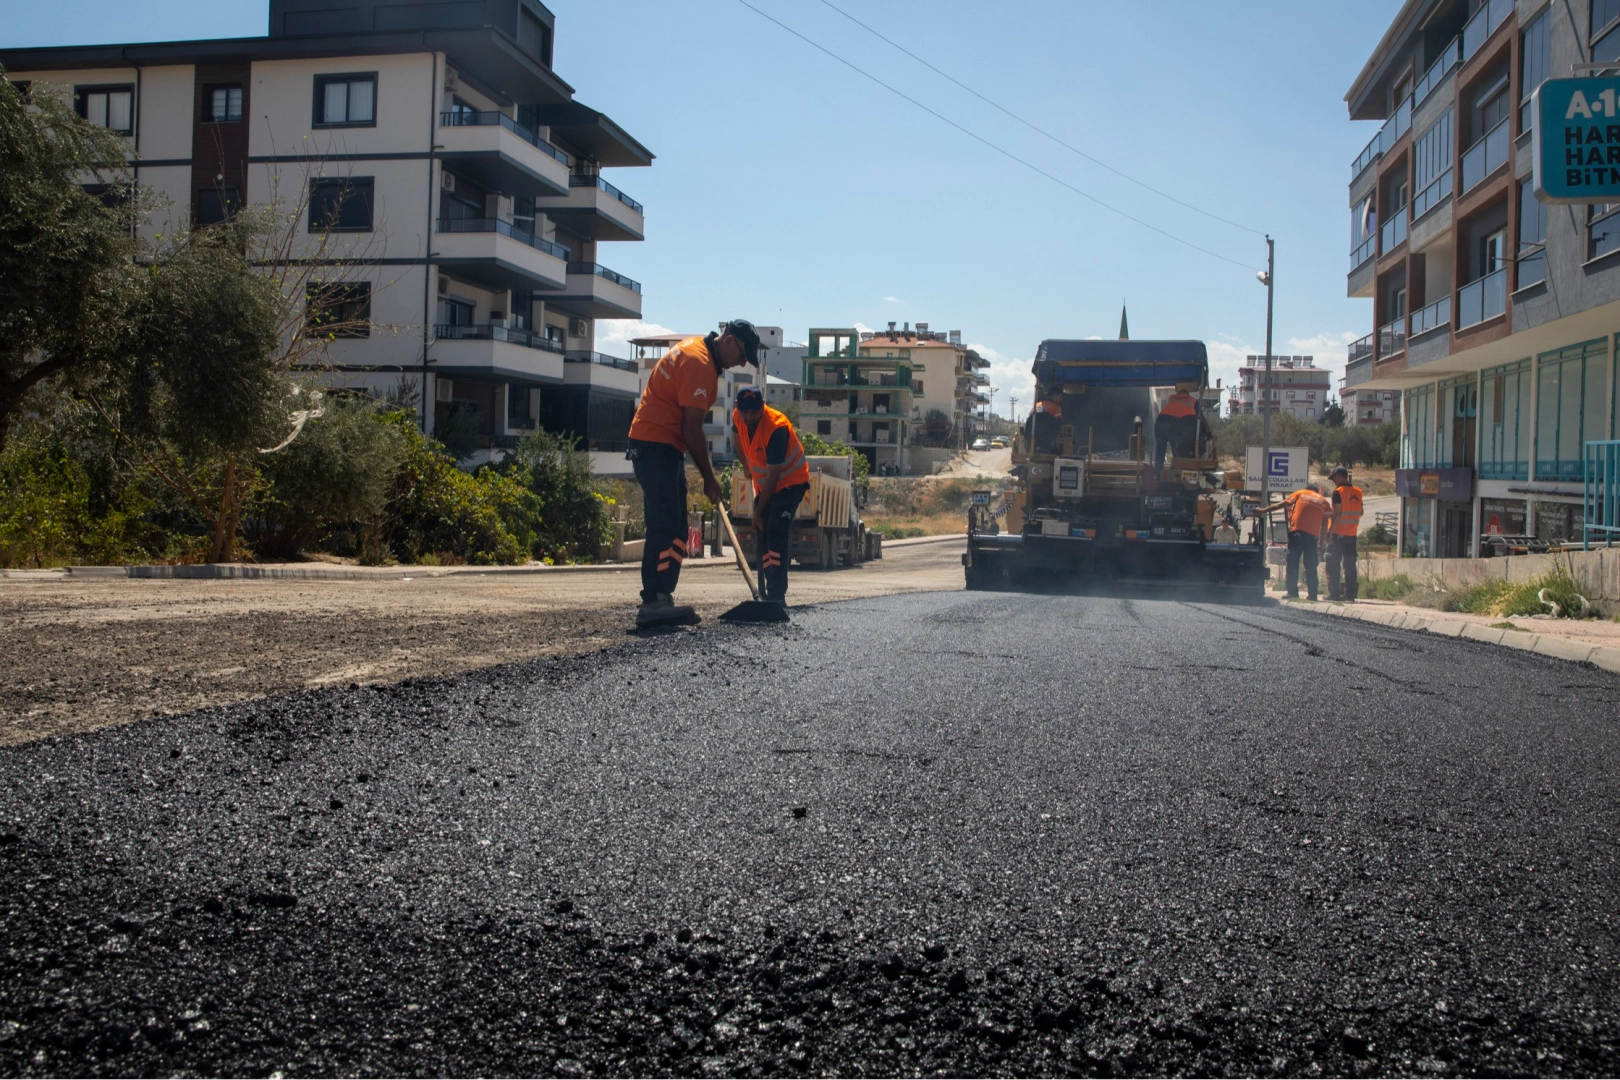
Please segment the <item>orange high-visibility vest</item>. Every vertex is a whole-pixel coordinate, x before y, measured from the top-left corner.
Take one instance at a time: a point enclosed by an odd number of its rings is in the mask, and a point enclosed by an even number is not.
[[[1160,417],[1190,417],[1196,415],[1197,410],[1195,401],[1191,394],[1184,391],[1177,391],[1168,400],[1160,412]]]
[[[1285,497],[1287,525],[1288,532],[1301,532],[1316,536],[1322,533],[1324,524],[1332,511],[1332,505],[1330,501],[1316,492],[1303,488]]]
[[[1350,483],[1336,487],[1338,505],[1334,513],[1332,530],[1335,535],[1346,536],[1357,536],[1363,513],[1363,491]]]
[[[758,494],[768,473],[767,450],[770,439],[779,428],[785,428],[788,436],[788,451],[781,468],[777,486],[778,491],[792,486],[810,483],[810,472],[802,444],[793,428],[791,421],[782,413],[769,406],[764,406],[762,417],[751,438],[739,410],[735,409],[733,415],[735,439],[739,452],[749,467],[755,493]]]

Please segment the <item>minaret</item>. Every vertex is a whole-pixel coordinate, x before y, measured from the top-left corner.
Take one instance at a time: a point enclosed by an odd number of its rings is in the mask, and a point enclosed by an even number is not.
[[[1125,303],[1122,300],[1122,308],[1119,332],[1119,340],[1124,341],[1129,340],[1127,315]]]

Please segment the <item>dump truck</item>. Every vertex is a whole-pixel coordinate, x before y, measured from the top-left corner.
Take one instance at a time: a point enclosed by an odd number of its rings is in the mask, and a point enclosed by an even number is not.
[[[1159,422],[1154,390],[1162,401],[1179,388],[1201,398],[1208,376],[1207,350],[1201,341],[1053,340],[1042,341],[1033,364],[1037,404],[1013,448],[1013,486],[1000,506],[993,506],[988,492],[977,494],[969,510],[965,576],[968,589],[1029,589],[1259,601],[1267,578],[1262,527],[1258,522],[1250,543],[1216,543],[1214,537],[1218,503],[1225,489],[1212,434],[1201,411],[1184,420]],[[1155,457],[1162,448],[1171,451],[1168,464]]]
[[[791,533],[790,559],[803,567],[830,569],[837,566],[853,566],[882,557],[880,534],[868,532],[858,513],[850,457],[835,455],[806,457],[811,476],[810,486],[795,515]],[[754,509],[753,484],[745,469],[738,469],[732,476],[731,520],[750,566],[756,568],[758,554],[752,521]]]

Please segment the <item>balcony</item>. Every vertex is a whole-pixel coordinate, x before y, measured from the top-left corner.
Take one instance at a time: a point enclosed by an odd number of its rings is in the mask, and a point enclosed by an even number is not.
[[[1396,247],[1405,242],[1407,235],[1407,223],[1406,208],[1402,206],[1395,209],[1389,219],[1379,227],[1379,256],[1389,255]]]
[[[1404,316],[1386,324],[1378,330],[1378,359],[1384,359],[1404,351],[1406,342],[1406,320]]]
[[[588,386],[619,395],[637,396],[640,388],[639,369],[635,362],[592,351],[579,351],[571,350],[564,353],[565,368],[564,379],[567,384]]]
[[[1350,258],[1352,272],[1372,258],[1377,252],[1378,237],[1375,233],[1368,237],[1352,251]]]
[[[435,340],[430,347],[429,357],[434,371],[439,374],[482,375],[509,381],[562,383],[564,373],[563,351],[559,345],[531,331],[499,325],[438,325],[434,327]]]
[[[1461,162],[1461,193],[1466,194],[1498,169],[1507,163],[1510,144],[1509,122],[1505,118],[1463,154]]]
[[[1359,358],[1353,356],[1346,366],[1345,375],[1343,381],[1343,389],[1350,389],[1368,381],[1373,377],[1373,358],[1370,352]]]
[[[567,267],[567,283],[562,295],[546,297],[546,302],[559,310],[586,318],[620,319],[641,317],[642,305],[641,287],[639,283],[598,264],[582,262],[568,262]]]
[[[569,189],[564,198],[544,200],[536,208],[573,229],[598,241],[640,241],[644,239],[644,207],[599,176],[574,174],[568,178]]]
[[[1352,165],[1352,183],[1369,166],[1386,152],[1410,129],[1412,116],[1413,100],[1410,96],[1399,104],[1393,114],[1388,118],[1378,134],[1370,141]]]
[[[487,111],[455,111],[440,113],[440,127],[436,135],[440,157],[453,165],[454,171],[485,187],[515,195],[549,196],[564,195],[568,192],[569,162],[568,155],[502,113]]]
[[[460,277],[496,290],[560,290],[567,284],[568,249],[497,218],[439,219],[435,261],[438,265],[455,267]]]
[[[1503,23],[1509,20],[1515,13],[1515,0],[1488,0],[1475,13],[1465,26],[1458,42],[1460,49],[1460,61],[1465,63],[1478,53],[1485,43]]]
[[[1453,193],[1453,170],[1448,168],[1413,198],[1411,205],[1411,221],[1416,222],[1441,203]]]
[[[1455,38],[1445,46],[1438,57],[1430,66],[1416,86],[1412,98],[1415,106],[1423,103],[1431,93],[1441,85],[1444,79],[1452,70],[1463,62],[1462,41]]]
[[[1457,329],[1462,330],[1504,314],[1506,309],[1507,291],[1506,287],[1507,277],[1505,267],[1463,286],[1457,293]]]
[[[1369,334],[1354,342],[1349,347],[1348,363],[1354,364],[1364,359],[1370,359],[1373,355],[1374,334]]]
[[[1449,328],[1451,320],[1451,297],[1449,294],[1440,300],[1412,314],[1410,326],[1410,336],[1415,338],[1425,333],[1445,327]]]

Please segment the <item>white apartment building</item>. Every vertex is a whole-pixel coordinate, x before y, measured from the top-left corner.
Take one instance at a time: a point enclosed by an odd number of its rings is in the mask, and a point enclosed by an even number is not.
[[[1331,373],[1326,369],[1315,367],[1313,356],[1273,356],[1270,380],[1270,409],[1274,412],[1284,412],[1303,420],[1320,422],[1328,402],[1331,389]],[[1229,415],[1256,414],[1261,406],[1262,394],[1259,385],[1265,376],[1265,357],[1251,355],[1246,357],[1246,364],[1240,368],[1237,383],[1229,390]]]
[[[1399,392],[1387,390],[1366,390],[1344,389],[1339,396],[1347,425],[1366,425],[1386,423],[1394,420],[1399,416],[1400,399]]]
[[[487,460],[538,427],[579,437],[601,471],[625,472],[622,454],[639,387],[634,363],[595,352],[596,320],[640,318],[641,285],[602,264],[603,245],[644,239],[644,208],[605,178],[604,169],[650,166],[654,155],[609,118],[581,103],[552,67],[556,19],[538,0],[270,0],[270,32],[266,37],[160,43],[0,50],[0,60],[13,82],[63,87],[83,116],[125,135],[136,180],[168,205],[151,225],[156,230],[211,224],[243,204],[277,205],[297,214],[298,246],[339,284],[343,315],[371,325],[332,344],[321,378],[382,394],[401,391],[417,399],[424,426],[471,462]]]

